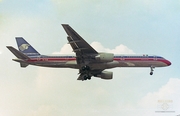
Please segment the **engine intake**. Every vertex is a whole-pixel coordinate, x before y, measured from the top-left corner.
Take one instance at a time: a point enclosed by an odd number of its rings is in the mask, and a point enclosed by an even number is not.
[[[105,80],[109,79],[112,79],[113,77],[113,72],[103,71],[102,70],[101,74],[99,74],[95,77],[100,77],[102,79],[107,79]]]
[[[95,55],[95,59],[101,62],[112,62],[114,58],[114,54],[110,53],[99,53],[96,57]]]

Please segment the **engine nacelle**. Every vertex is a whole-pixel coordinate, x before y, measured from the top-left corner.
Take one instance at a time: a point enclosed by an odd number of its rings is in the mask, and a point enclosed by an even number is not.
[[[95,59],[101,62],[112,62],[114,58],[114,54],[110,53],[99,53],[96,57],[95,55]]]
[[[113,77],[113,72],[103,71],[101,71],[103,72],[95,77],[100,77],[102,79],[112,79]]]

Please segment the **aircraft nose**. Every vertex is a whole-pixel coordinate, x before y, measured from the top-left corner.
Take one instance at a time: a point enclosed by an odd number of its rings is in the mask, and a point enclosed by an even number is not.
[[[167,62],[166,62],[169,67],[171,64],[171,62],[167,60]]]

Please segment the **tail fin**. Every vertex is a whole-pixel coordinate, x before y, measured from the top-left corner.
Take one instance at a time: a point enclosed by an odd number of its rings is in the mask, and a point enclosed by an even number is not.
[[[19,49],[19,51],[28,56],[34,56],[41,55],[25,40],[23,39],[25,38],[20,37],[16,37],[16,41]]]

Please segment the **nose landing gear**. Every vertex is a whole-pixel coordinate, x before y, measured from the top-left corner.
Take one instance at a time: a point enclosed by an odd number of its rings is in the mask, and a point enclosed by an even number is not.
[[[150,67],[151,69],[150,75],[153,75],[153,72],[155,67],[152,66]]]
[[[153,72],[150,72],[150,75],[153,75]]]

